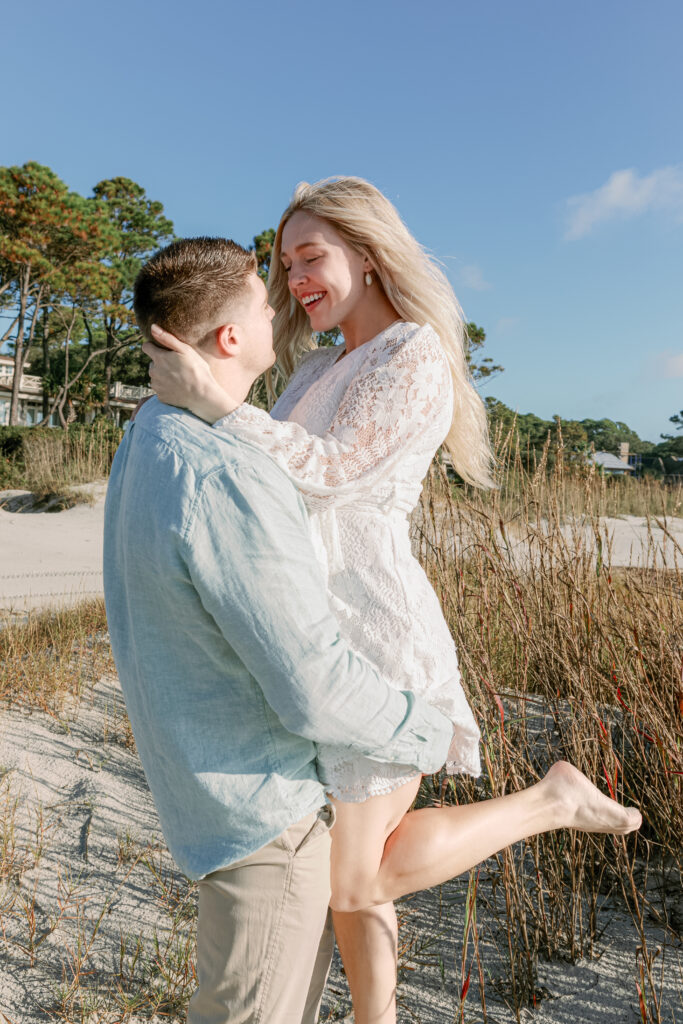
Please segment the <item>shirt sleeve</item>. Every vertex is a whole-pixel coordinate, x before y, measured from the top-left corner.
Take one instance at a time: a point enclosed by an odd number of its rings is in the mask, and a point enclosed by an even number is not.
[[[414,694],[391,687],[368,662],[346,645],[328,605],[324,582],[311,544],[304,505],[284,474],[257,450],[251,467],[217,469],[200,483],[195,502],[195,513],[184,540],[186,560],[194,587],[223,635],[261,689],[265,699],[288,730],[319,743],[334,744],[379,760],[409,764],[424,772],[436,771],[445,761],[453,730],[450,720]]]
[[[329,430],[321,436],[309,434],[302,426],[293,422],[274,420],[265,412],[245,404],[215,424],[216,428],[233,431],[265,450],[289,476],[304,496],[330,504],[351,494],[358,496],[372,491],[378,481],[384,478],[389,467],[416,438],[435,451],[448,431],[453,411],[452,378],[445,353],[432,327],[424,326],[386,342],[372,353],[346,391]]]

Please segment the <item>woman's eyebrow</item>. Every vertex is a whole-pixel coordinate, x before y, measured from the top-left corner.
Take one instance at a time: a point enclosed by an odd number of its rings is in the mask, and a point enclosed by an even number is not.
[[[296,252],[306,248],[313,247],[318,247],[321,243],[310,241],[306,241],[299,244],[294,247],[294,251]],[[286,250],[281,250],[281,256],[287,256],[288,254]]]

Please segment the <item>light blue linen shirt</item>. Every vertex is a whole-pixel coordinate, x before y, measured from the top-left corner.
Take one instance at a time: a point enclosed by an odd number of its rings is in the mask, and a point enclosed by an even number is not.
[[[163,405],[155,398],[145,404],[123,438],[112,467],[105,512],[104,577],[107,613],[113,652],[138,749],[170,851],[183,872],[196,879],[251,854],[326,801],[316,773],[316,742],[347,745],[349,751],[434,772],[444,762],[452,735],[452,723],[437,710],[407,692],[396,691],[340,637],[309,535],[305,506],[291,482],[265,453],[225,431],[217,431],[188,412]]]

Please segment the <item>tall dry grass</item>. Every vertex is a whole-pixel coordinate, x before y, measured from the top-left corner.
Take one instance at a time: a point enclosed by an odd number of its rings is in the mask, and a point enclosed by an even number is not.
[[[23,488],[31,491],[39,497],[62,493],[75,486],[107,478],[114,455],[124,431],[108,420],[100,419],[90,425],[72,424],[68,430],[41,428],[9,428],[11,454],[2,457],[0,452],[0,487]]]
[[[113,659],[108,638],[104,599],[99,599],[71,608],[64,608],[42,613],[31,613],[26,622],[8,620],[0,629],[0,707],[18,706],[28,711],[40,710],[52,715],[58,715],[67,699],[78,700],[85,689],[105,671],[113,671]]]
[[[24,442],[24,455],[27,471],[28,488],[38,494],[56,493],[71,486],[106,478],[109,473],[113,457],[123,432],[107,421],[99,421],[89,429],[73,425],[68,431],[32,430]]]
[[[526,471],[518,452],[503,448],[498,489],[487,494],[453,486],[443,469],[434,466],[425,487],[415,535],[420,558],[440,598],[459,651],[463,676],[483,732],[484,780],[433,780],[424,788],[423,799],[460,802],[500,795],[533,783],[559,758],[568,759],[617,800],[640,807],[645,821],[639,836],[626,839],[561,832],[539,836],[488,861],[485,871],[500,896],[488,909],[498,915],[506,940],[509,975],[506,994],[517,1012],[536,1001],[539,958],[591,956],[605,922],[601,910],[615,893],[629,910],[634,921],[634,989],[643,1022],[663,1020],[655,950],[647,944],[646,922],[653,919],[675,939],[681,922],[670,916],[666,894],[680,890],[683,823],[683,553],[672,537],[666,552],[667,515],[680,510],[681,493],[650,481],[609,481],[574,468],[559,457],[550,473],[543,459],[534,471]],[[641,567],[611,568],[611,546],[600,517],[624,510],[623,495],[628,494],[631,509],[648,515],[648,537]]]

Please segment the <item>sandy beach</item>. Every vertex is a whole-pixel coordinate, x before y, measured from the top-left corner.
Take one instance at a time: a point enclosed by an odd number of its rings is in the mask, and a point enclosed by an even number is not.
[[[103,991],[121,970],[146,991],[162,984],[156,965],[164,956],[176,972],[162,983],[182,996],[193,984],[190,975],[194,888],[176,871],[164,845],[159,824],[130,734],[118,680],[112,670],[93,680],[78,699],[69,700],[58,715],[12,708],[0,709],[0,803],[13,826],[0,840],[22,854],[22,900],[11,913],[0,895],[2,968],[0,979],[0,1020],[5,1024],[40,1024],[57,1016],[82,946],[89,943],[87,965]],[[0,615],[23,616],[30,609],[71,603],[102,592],[101,572],[104,483],[92,485],[93,503],[54,513],[0,510]],[[522,1011],[521,1019],[546,1024],[628,1024],[642,1019],[634,980],[637,931],[614,893],[601,898],[601,937],[592,959],[540,963],[537,1009]],[[461,957],[468,879],[462,878],[402,902],[400,1020],[434,1024],[455,1019],[462,984]],[[496,873],[482,870],[478,900],[480,934],[489,1022],[511,1024],[516,1018],[506,1001],[504,907]],[[660,951],[656,969],[661,972],[662,1021],[682,1020],[683,957],[679,938],[664,927],[657,908],[666,903],[669,922],[683,921],[683,898],[679,887],[661,893],[661,880],[641,880],[653,888],[647,942]],[[612,564],[633,565],[646,558],[648,541],[646,521],[630,516],[602,523],[611,538]],[[321,1020],[351,1020],[346,984],[337,957],[330,977]],[[183,1020],[166,1008],[162,1015],[102,1013],[93,995],[92,1023]],[[464,1020],[483,1020],[475,966]],[[683,519],[669,520],[660,540],[665,545],[683,544]]]
[[[72,603],[102,594],[102,547],[106,481],[77,488],[92,500],[92,504],[83,503],[59,512],[12,511],[31,496],[25,491],[0,491],[0,519],[0,615]]]
[[[192,936],[193,887],[176,871],[168,854],[137,756],[129,744],[124,706],[116,677],[99,678],[90,692],[56,719],[46,714],[4,710],[0,715],[0,800],[18,800],[14,826],[16,844],[37,851],[36,836],[43,844],[22,877],[27,897],[35,894],[37,940],[44,936],[32,966],[26,948],[29,927],[22,917],[5,923],[0,1008],[10,1024],[42,1024],[58,1006],[63,969],[70,970],[79,942],[96,934],[88,969],[98,971],[101,985],[112,977],[123,945],[130,962],[140,939],[141,956],[153,962],[156,947],[172,951],[179,940],[173,923],[181,909],[181,936]],[[601,906],[603,933],[592,960],[541,962],[537,987],[544,997],[535,1012],[524,1011],[521,1019],[544,1024],[626,1024],[640,1020],[634,977],[635,928],[615,898],[606,895]],[[437,1024],[453,1019],[462,982],[460,964],[468,881],[466,876],[402,902],[400,1021]],[[479,906],[482,958],[486,966],[488,1019],[502,1024],[513,1024],[515,1016],[496,987],[505,976],[505,934],[501,923],[500,886],[485,871],[480,878]],[[663,952],[662,997],[672,1023],[680,1018],[683,951],[652,915],[647,940]],[[347,990],[339,959],[335,957],[321,1020],[350,1020]],[[673,891],[666,895],[670,919],[683,919],[683,894]],[[466,1020],[480,1020],[479,993],[473,980]],[[136,853],[146,849],[146,856],[130,870]],[[115,1024],[115,1015],[90,1019]],[[131,1024],[150,1018],[131,1016]]]

